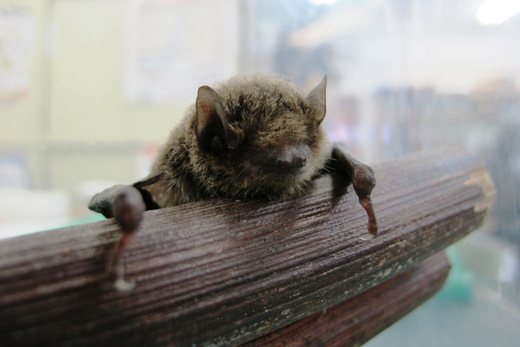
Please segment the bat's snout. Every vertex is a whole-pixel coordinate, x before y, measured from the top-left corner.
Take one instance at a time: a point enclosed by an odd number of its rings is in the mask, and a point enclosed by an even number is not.
[[[297,145],[293,146],[292,145],[288,146],[284,146],[280,152],[277,155],[273,163],[277,170],[284,172],[293,173],[303,168],[307,163],[310,150],[307,145]]]

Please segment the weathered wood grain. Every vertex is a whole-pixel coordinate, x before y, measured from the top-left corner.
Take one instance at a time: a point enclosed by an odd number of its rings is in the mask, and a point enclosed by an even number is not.
[[[317,180],[314,190],[304,198],[273,203],[262,202],[206,201],[146,213],[142,229],[136,236],[125,257],[127,276],[137,282],[136,288],[127,294],[114,291],[104,274],[106,260],[119,236],[112,220],[39,233],[0,242],[0,339],[2,345],[17,344],[29,345],[54,344],[79,346],[120,344],[133,345],[235,345],[249,341],[332,306],[387,280],[426,259],[478,227],[492,201],[493,189],[486,171],[475,158],[463,152],[441,150],[412,155],[374,167],[378,181],[373,197],[374,205],[379,218],[380,236],[372,240],[365,240],[366,216],[352,191],[342,195],[329,175]]]
[[[450,264],[444,253],[438,253],[417,266],[341,303],[335,305],[321,312],[316,313],[297,322],[245,344],[244,347],[274,347],[323,346],[332,347],[357,346],[361,345],[407,314],[432,296],[441,288],[447,279],[450,268]]]

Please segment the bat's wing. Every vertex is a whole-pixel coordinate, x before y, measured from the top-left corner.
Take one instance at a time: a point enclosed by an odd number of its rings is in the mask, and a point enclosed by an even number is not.
[[[144,210],[151,210],[161,208],[154,200],[150,192],[153,187],[159,183],[163,175],[157,175],[155,176],[138,182],[133,185],[125,185],[121,184],[110,187],[92,197],[88,205],[88,208],[93,211],[103,214],[106,218],[110,218],[114,217],[114,203],[118,197],[125,196],[128,203],[136,206],[141,204],[144,206]]]
[[[121,260],[127,246],[140,225],[142,220],[144,211],[159,208],[158,204],[153,199],[151,193],[147,190],[160,182],[162,177],[159,175],[154,177],[138,182],[132,186],[128,185],[115,185],[95,195],[90,201],[88,205],[89,209],[102,214],[107,218],[114,217],[116,222],[120,227],[123,234],[114,251],[108,263],[108,272],[115,277],[114,285],[116,289],[123,291],[133,289],[133,283],[125,281],[123,277],[124,273],[124,269]]]
[[[108,188],[92,197],[88,205],[88,208],[93,211],[103,214],[106,218],[110,218],[114,217],[114,211],[113,207],[117,197],[123,194],[128,193],[135,196],[135,193],[140,194],[137,189],[133,187],[128,185],[124,185],[120,184]]]
[[[368,230],[371,235],[375,236],[378,232],[378,226],[371,198],[371,193],[376,184],[375,174],[372,168],[348,154],[343,144],[334,144],[331,155],[331,159],[326,166],[331,167],[341,174],[345,175],[349,178],[358,197],[361,205],[366,211],[368,218]]]

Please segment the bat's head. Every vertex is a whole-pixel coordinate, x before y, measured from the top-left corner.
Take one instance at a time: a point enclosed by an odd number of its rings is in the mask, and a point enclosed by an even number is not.
[[[294,196],[300,194],[314,175],[321,169],[328,156],[328,141],[321,125],[326,113],[326,76],[307,96],[303,96],[294,85],[286,81],[274,78],[256,76],[248,78],[235,78],[221,84],[215,89],[205,86],[199,88],[195,106],[195,116],[191,125],[197,144],[191,154],[195,174],[207,185],[204,189],[217,196],[227,196],[235,198],[263,195],[270,197]]]

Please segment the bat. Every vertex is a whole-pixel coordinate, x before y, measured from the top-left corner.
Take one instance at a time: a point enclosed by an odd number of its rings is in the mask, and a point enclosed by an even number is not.
[[[376,183],[374,172],[371,167],[359,161],[347,153],[343,145],[330,143],[322,123],[326,113],[326,93],[327,75],[305,97],[294,84],[280,78],[260,75],[249,76],[236,76],[213,87],[201,86],[198,90],[195,104],[189,107],[182,121],[174,128],[166,142],[160,149],[149,174],[146,178],[131,185],[117,185],[95,195],[89,203],[89,208],[109,218],[114,217],[122,232],[122,236],[109,263],[108,271],[115,277],[116,288],[123,290],[131,288],[132,284],[124,281],[121,258],[130,240],[138,228],[144,211],[161,208],[205,199],[218,198],[246,199],[265,198],[272,200],[299,197],[306,193],[313,179],[328,172],[341,175],[351,183],[368,217],[368,230],[370,235],[377,236],[378,226],[371,199],[371,193]]]

